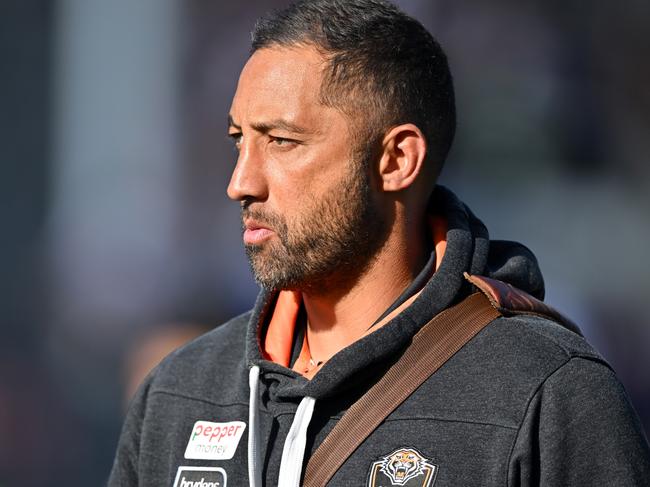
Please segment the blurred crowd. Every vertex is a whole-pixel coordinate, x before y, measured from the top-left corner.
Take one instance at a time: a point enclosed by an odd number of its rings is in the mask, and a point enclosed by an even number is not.
[[[228,106],[249,48],[249,32],[256,18],[284,1],[208,2],[197,0],[8,0],[0,3],[0,147],[2,198],[0,362],[0,486],[98,486],[107,478],[126,403],[143,376],[170,350],[251,306],[257,292],[242,249],[238,205],[227,200],[225,189],[236,157],[225,135]],[[647,251],[650,240],[650,62],[649,1],[601,2],[522,0],[405,0],[396,2],[430,29],[448,53],[456,84],[459,119],[458,135],[442,179],[474,209],[496,238],[523,241],[537,254],[547,282],[547,301],[574,318],[620,376],[645,426],[650,432],[650,262]]]

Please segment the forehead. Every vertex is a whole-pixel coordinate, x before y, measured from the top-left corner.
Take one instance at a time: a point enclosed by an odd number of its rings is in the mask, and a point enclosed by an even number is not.
[[[243,68],[232,104],[231,113],[238,123],[245,123],[246,120],[253,121],[260,117],[270,117],[305,123],[312,122],[314,118],[322,116],[322,111],[327,109],[319,101],[322,71],[325,63],[324,58],[312,47],[295,46],[263,48],[254,53]]]

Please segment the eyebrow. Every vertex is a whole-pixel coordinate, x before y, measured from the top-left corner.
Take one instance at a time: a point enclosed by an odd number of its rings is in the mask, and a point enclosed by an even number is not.
[[[272,130],[277,129],[299,134],[304,134],[309,133],[307,129],[303,127],[282,119],[275,119],[267,122],[262,122],[252,123],[251,126],[255,131],[262,133],[267,133]],[[231,115],[228,115],[228,126],[241,131],[241,126],[235,123]]]

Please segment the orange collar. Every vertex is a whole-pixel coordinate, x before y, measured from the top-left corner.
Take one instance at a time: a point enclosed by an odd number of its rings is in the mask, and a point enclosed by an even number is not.
[[[297,319],[302,303],[302,294],[297,291],[279,291],[277,299],[264,337],[262,354],[264,358],[280,365],[289,367],[291,358],[292,348]],[[439,216],[429,217],[429,222],[434,243],[436,256],[435,271],[440,267],[446,248],[446,240],[447,224],[445,219]],[[300,355],[293,368],[304,375],[311,376],[308,370],[310,358],[309,348],[305,337]],[[379,326],[372,328],[372,332],[380,327]]]

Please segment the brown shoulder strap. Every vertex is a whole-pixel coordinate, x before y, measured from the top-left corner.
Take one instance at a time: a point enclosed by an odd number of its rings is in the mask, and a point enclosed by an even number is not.
[[[504,316],[510,316],[522,314],[541,316],[554,321],[577,334],[583,336],[578,326],[568,318],[550,306],[522,290],[515,287],[508,283],[482,276],[464,273],[465,278],[475,286],[479,290],[484,293],[494,307]]]
[[[378,427],[380,423],[406,399],[429,377],[490,322],[501,315],[482,293],[475,293],[456,305],[437,315],[415,335],[411,344],[402,356],[372,388],[350,407],[308,461],[304,481],[304,487],[324,487],[344,462],[369,435]],[[410,377],[408,381],[403,380],[406,376]]]

